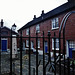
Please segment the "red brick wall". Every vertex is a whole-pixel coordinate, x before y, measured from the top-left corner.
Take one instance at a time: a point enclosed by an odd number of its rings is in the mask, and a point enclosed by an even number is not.
[[[3,28],[1,29],[1,32],[6,31],[8,32],[8,35],[1,35],[4,36],[4,38],[6,38],[7,39],[7,49],[10,49],[11,45],[10,37],[9,36],[11,36],[11,31],[6,28]],[[5,36],[8,36],[8,37],[5,37]],[[14,34],[13,32],[12,34]],[[15,34],[16,35],[16,34]]]
[[[51,39],[54,35],[54,31],[56,33],[56,37],[59,37],[59,28],[54,30],[52,30],[51,20],[56,17],[60,18],[59,19],[59,27],[64,16],[67,12],[65,13],[63,13],[59,15],[53,17],[48,20],[44,21],[38,24],[40,24],[40,32],[38,34],[39,37],[42,37],[43,35],[43,30],[46,38],[48,34],[48,31],[52,32],[51,33]],[[75,14],[72,14],[68,19],[66,23],[65,34],[65,36],[66,40],[64,41],[72,39],[75,39]],[[32,26],[30,28],[30,36],[33,37],[34,36],[35,38],[36,34],[36,25]],[[38,50],[43,50],[43,43],[41,38],[40,40],[40,49]],[[36,39],[30,39],[34,41],[34,48],[36,48]],[[23,36],[27,37],[25,36],[27,36],[26,33],[26,29],[22,31],[25,31],[23,32]],[[61,40],[61,50],[64,50],[63,49],[63,42],[62,41],[64,40]],[[51,44],[50,46],[51,48],[52,51],[52,39],[50,40],[51,42],[50,41]],[[63,31],[61,31],[61,36],[62,38]],[[45,39],[45,40],[49,41],[46,39]],[[26,40],[25,38],[24,40]],[[66,46],[65,45],[65,47],[66,47]],[[63,52],[64,51],[62,51],[62,52]],[[65,50],[65,52],[66,52],[66,51]]]

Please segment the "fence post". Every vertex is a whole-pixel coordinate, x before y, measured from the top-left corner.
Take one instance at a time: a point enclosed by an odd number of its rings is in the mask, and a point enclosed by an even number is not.
[[[74,60],[72,63],[73,75],[74,75],[74,68],[75,64],[74,66]]]
[[[38,75],[38,31],[36,31],[36,75]]]
[[[13,72],[15,75],[15,63],[13,63]]]
[[[66,52],[65,45],[65,27],[63,30],[63,49],[64,61],[64,75],[65,75],[66,70],[65,67],[65,50]]]
[[[50,62],[51,64],[51,58],[50,47],[50,38],[51,34],[49,30],[48,32],[48,42],[49,54],[49,59],[48,59]]]
[[[35,68],[33,68],[33,75],[35,75]]]
[[[54,66],[55,68],[54,75],[56,75],[56,35],[54,31]]]
[[[21,29],[20,36],[20,75],[22,75],[22,31]]]
[[[12,75],[12,37],[13,39],[12,34],[12,27],[11,30],[11,35],[10,39],[11,43],[10,54],[10,75]]]
[[[30,64],[31,58],[30,60],[31,55],[30,52],[31,54],[30,45],[30,28],[29,31],[29,53],[28,51],[29,55],[29,75],[31,75],[31,62]]]
[[[70,75],[70,58],[69,57],[67,58],[68,62],[67,66],[68,70],[68,75]]]
[[[45,54],[44,49],[44,30],[43,33],[43,75],[46,75],[45,66],[45,57],[44,52]]]
[[[59,75],[61,75],[61,30],[59,33],[59,57],[60,55],[59,62]]]

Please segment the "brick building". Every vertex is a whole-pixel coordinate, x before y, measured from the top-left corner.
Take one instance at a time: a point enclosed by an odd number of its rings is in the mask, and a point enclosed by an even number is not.
[[[5,26],[4,25],[3,18],[0,23],[0,32],[1,36],[0,34],[1,38],[1,42],[0,45],[1,51],[5,52],[10,50],[11,43],[10,39],[11,33],[11,29]],[[12,30],[12,35],[17,35],[19,33],[16,33],[16,32]]]
[[[34,36],[35,38],[37,29],[38,31],[38,37],[42,37],[43,35],[43,30],[45,35],[44,35],[46,38],[49,30],[51,34],[50,38],[51,36],[50,43],[51,53],[53,53],[54,47],[54,39],[51,37],[54,37],[54,31],[56,34],[56,38],[57,36],[56,41],[56,50],[58,53],[59,49],[59,41],[58,36],[59,38],[59,33],[60,25],[64,17],[68,12],[75,11],[75,1],[73,0],[68,0],[68,2],[52,10],[47,13],[43,13],[45,12],[43,10],[41,16],[40,15],[37,19],[35,14],[33,20],[29,22],[21,28],[19,30],[18,29],[19,35],[21,30],[22,32],[22,36],[27,37],[29,36],[29,29],[30,31],[30,36],[32,37]],[[65,45],[66,51],[65,51],[67,58],[68,56],[72,58],[73,56],[74,58],[75,48],[75,32],[74,34],[75,30],[75,15],[74,13],[70,15],[66,22],[65,33]],[[43,48],[43,42],[42,38],[38,38],[38,50],[41,55]],[[26,49],[26,51],[28,47],[29,49],[29,40],[27,38],[23,38],[23,49]],[[33,51],[36,51],[36,39],[32,38],[30,39],[31,41],[31,49],[33,49]],[[46,52],[50,51],[48,49],[48,39],[45,38],[44,44],[45,52]],[[63,43],[61,39],[61,54],[63,51]],[[61,31],[61,37],[63,37],[63,31]]]

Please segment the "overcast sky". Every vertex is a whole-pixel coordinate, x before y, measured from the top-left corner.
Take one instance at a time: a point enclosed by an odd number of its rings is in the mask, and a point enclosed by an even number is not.
[[[37,18],[38,17],[41,15],[41,11],[44,10],[45,14],[46,13],[55,8],[67,2],[67,0],[0,0],[0,19],[3,19],[4,21],[4,26],[6,26],[10,28],[14,23],[17,25],[17,29],[18,29],[23,26],[28,22],[32,20],[35,14]]]

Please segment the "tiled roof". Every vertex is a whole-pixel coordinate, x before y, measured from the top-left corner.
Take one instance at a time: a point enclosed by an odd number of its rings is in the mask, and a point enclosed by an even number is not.
[[[34,19],[33,20],[29,22],[17,31],[20,31],[22,28],[22,30],[29,27],[41,22],[50,18],[54,16],[62,13],[72,9],[73,8],[74,10],[75,6],[75,1],[73,2],[68,2],[50,11],[42,16],[39,17]]]
[[[5,26],[1,28],[1,30],[6,29],[10,31],[12,30]],[[14,31],[11,32],[13,33],[17,35],[18,35],[18,33]]]

